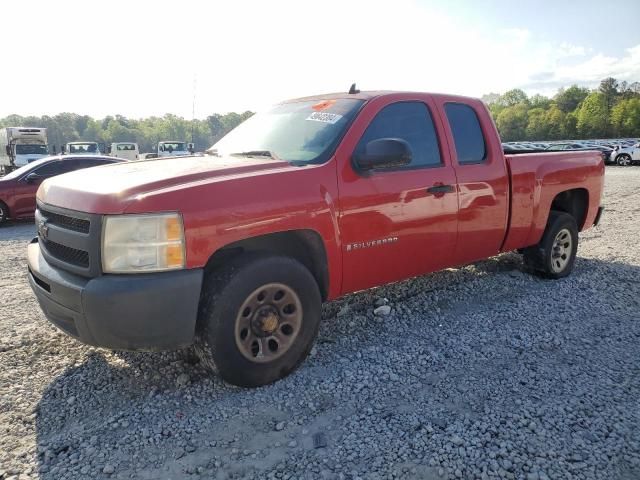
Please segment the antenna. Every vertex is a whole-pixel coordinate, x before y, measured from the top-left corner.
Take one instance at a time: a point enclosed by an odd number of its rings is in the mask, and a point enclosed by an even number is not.
[[[194,139],[195,117],[195,111],[196,93],[197,75],[198,74],[194,73],[193,84],[193,90],[192,111],[191,132],[191,143],[195,145]]]
[[[351,94],[356,94],[360,93],[360,90],[356,88],[356,83],[353,83],[350,88],[348,93]]]

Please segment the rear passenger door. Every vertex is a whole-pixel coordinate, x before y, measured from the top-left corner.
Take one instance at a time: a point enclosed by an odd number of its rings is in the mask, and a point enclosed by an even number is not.
[[[509,180],[504,156],[496,130],[487,110],[480,101],[465,103],[440,99],[439,107],[446,124],[450,151],[458,183],[458,199],[459,203],[458,224],[458,234],[455,253],[455,263],[462,264],[486,258],[499,253],[505,237],[508,219],[508,198]]]
[[[378,100],[366,105],[349,133],[349,141],[356,143],[344,153],[346,158],[338,159],[343,167],[339,177],[341,213],[339,219],[343,250],[343,292],[355,291],[441,269],[450,263],[455,247],[457,220],[457,201],[454,171],[441,147],[444,142],[435,108],[429,98],[410,98],[403,101]],[[360,171],[351,161],[353,154],[362,151],[369,142],[382,138],[402,139],[409,144],[412,154],[412,162],[405,167],[373,171]]]

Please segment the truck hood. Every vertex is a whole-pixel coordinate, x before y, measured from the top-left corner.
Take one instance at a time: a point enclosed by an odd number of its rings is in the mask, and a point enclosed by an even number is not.
[[[288,162],[263,158],[199,156],[188,156],[178,158],[149,160],[116,164],[91,168],[57,176],[43,182],[37,193],[38,200],[44,203],[83,212],[102,214],[122,214],[130,203],[147,195],[164,190],[183,189],[195,184],[210,183],[240,177],[270,173],[275,171],[299,168],[291,166]]]

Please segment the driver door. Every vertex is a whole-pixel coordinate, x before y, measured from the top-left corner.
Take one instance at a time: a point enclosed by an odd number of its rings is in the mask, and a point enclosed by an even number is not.
[[[446,148],[440,147],[446,144],[435,106],[428,95],[400,94],[396,100],[374,100],[367,105],[354,125],[351,143],[357,138],[356,148],[347,148],[341,161],[343,168],[339,186],[341,210],[339,224],[342,237],[343,273],[343,294],[435,271],[451,264],[456,245],[458,203],[457,180]],[[360,171],[351,161],[353,153],[365,148],[368,143],[381,138],[401,139],[408,143],[412,153],[410,165],[382,170]]]

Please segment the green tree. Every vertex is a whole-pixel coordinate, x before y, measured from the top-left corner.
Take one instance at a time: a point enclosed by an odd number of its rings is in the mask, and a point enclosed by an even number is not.
[[[537,108],[548,109],[550,106],[552,102],[549,98],[539,94],[535,94],[537,95],[533,95],[530,99],[530,103],[532,108]]]
[[[589,94],[589,89],[580,87],[573,85],[567,89],[561,88],[554,98],[556,104],[562,112],[567,113],[574,111]]]
[[[614,135],[624,137],[634,137],[640,135],[640,98],[636,97],[619,101],[613,108],[611,112],[611,123]]]
[[[523,90],[519,89],[513,89],[504,93],[497,101],[497,103],[505,107],[515,106],[515,105],[523,103],[528,103],[528,98],[526,94]]]
[[[606,107],[607,115],[613,107],[616,101],[619,94],[618,88],[619,86],[617,80],[611,77],[609,77],[601,81],[598,90],[602,95]]]
[[[519,104],[504,108],[497,117],[496,124],[503,141],[507,141],[522,140],[526,138],[526,131],[528,120],[527,111],[527,107],[524,103]]]
[[[530,140],[543,140],[548,138],[549,127],[547,121],[545,108],[532,108],[527,113],[526,138]]]
[[[546,139],[551,140],[559,140],[565,138],[565,134],[566,116],[564,112],[558,108],[558,106],[554,104],[546,111],[544,120],[547,127],[547,135]],[[575,132],[575,123],[574,125],[574,134]]]
[[[594,138],[606,136],[608,128],[608,109],[605,95],[599,92],[593,92],[583,101],[577,113],[577,130],[579,135],[583,138]]]

